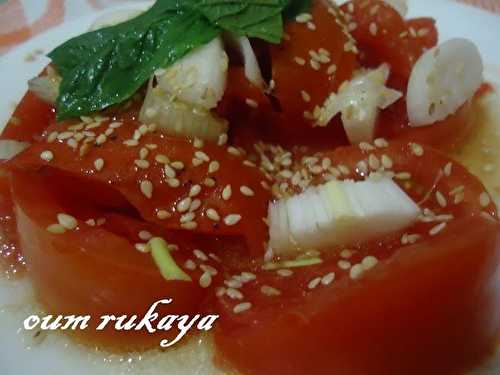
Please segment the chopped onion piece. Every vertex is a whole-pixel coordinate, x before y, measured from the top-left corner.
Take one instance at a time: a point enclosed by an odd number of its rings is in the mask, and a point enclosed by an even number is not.
[[[154,87],[151,80],[139,117],[140,121],[144,123],[155,123],[163,131],[167,134],[174,136],[183,136],[191,138],[198,138],[209,141],[216,141],[220,135],[227,132],[228,126],[227,121],[218,117],[218,116],[205,108],[186,103],[176,98],[172,94],[164,92],[160,86]]]
[[[89,31],[93,31],[108,27],[117,25],[121,23],[125,22],[138,16],[143,12],[139,10],[129,9],[122,9],[124,10],[119,10],[108,13],[100,17],[93,23],[89,29]]]
[[[151,253],[154,261],[159,269],[162,276],[168,281],[173,281],[177,280],[182,281],[192,281],[191,277],[180,268],[177,264],[174,259],[171,255],[166,242],[162,238],[154,237],[148,243],[148,245],[151,249]]]
[[[398,231],[410,225],[417,220],[420,210],[417,204],[391,179],[387,178],[369,178],[364,181],[332,181],[326,184],[315,187],[311,187],[302,193],[286,199],[282,199],[270,204],[268,214],[268,219],[270,231],[270,246],[275,254],[282,255],[287,255],[302,251],[327,249],[336,245],[349,245],[369,240]]]
[[[483,82],[483,64],[479,51],[475,44],[468,40],[459,38],[449,40],[440,45],[429,50],[422,55],[414,66],[408,83],[407,102],[407,107],[410,125],[416,127],[430,125],[438,121],[444,120],[448,116],[454,113],[465,103],[472,98]]]
[[[320,126],[326,126],[338,113],[342,113],[342,122],[350,142],[354,144],[362,142],[371,142],[374,137],[375,128],[378,115],[380,109],[384,109],[393,104],[402,97],[402,93],[385,86],[391,70],[387,64],[382,64],[379,68],[361,72],[350,81],[347,81],[342,84],[337,94],[332,93],[326,101],[323,107],[319,110],[320,115],[317,124]]]
[[[13,140],[0,140],[0,160],[9,160],[16,156],[30,146],[30,143]]]
[[[36,77],[28,81],[28,86],[30,91],[31,91],[38,97],[47,103],[53,105],[56,101],[59,94],[59,89],[61,80],[60,77],[55,76],[51,77],[47,76],[39,76],[41,77]]]
[[[244,67],[244,73],[249,82],[260,88],[264,89],[265,84],[257,58],[249,40],[246,36],[239,37],[231,35],[226,39],[234,46],[238,49],[243,59]]]
[[[161,70],[156,73],[159,87],[166,92],[174,95],[182,101],[186,103],[194,105],[207,109],[215,108],[223,96],[226,86],[228,66],[228,57],[224,50],[222,41],[219,36],[209,43],[194,50],[166,70]]]

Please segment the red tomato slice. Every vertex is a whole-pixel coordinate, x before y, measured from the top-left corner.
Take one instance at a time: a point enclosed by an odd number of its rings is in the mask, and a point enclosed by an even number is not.
[[[104,215],[98,210],[92,208],[89,202],[78,201],[78,196],[64,197],[65,191],[57,188],[60,177],[45,173],[34,174],[15,172],[12,177],[12,188],[21,246],[28,263],[28,270],[39,299],[51,314],[65,314],[92,315],[90,328],[81,332],[82,338],[93,343],[97,340],[104,344],[127,349],[159,344],[162,338],[171,338],[175,331],[150,334],[145,331],[118,331],[110,327],[102,332],[94,331],[100,316],[106,314],[143,316],[152,304],[161,299],[172,298],[174,302],[157,309],[161,316],[169,314],[196,314],[202,312],[210,294],[210,288],[204,289],[199,286],[198,281],[203,271],[198,268],[194,270],[184,269],[194,281],[165,281],[150,256],[135,249],[134,244],[143,241],[138,238],[139,231],[146,230],[152,234],[161,236],[172,244],[177,244],[183,250],[173,251],[172,255],[181,268],[189,258],[198,266],[202,263],[221,269],[219,264],[212,259],[200,260],[193,255],[193,250],[202,245],[208,252],[210,244],[205,239],[166,231],[161,228],[115,214]],[[78,229],[60,234],[49,233],[46,228],[57,221],[57,213],[70,213],[78,219]],[[90,226],[85,223],[88,218],[98,219],[107,218],[103,225]],[[64,201],[72,201],[72,207],[65,206]],[[94,212],[94,216],[89,216],[89,212]]]
[[[346,14],[350,27],[351,33],[358,43],[358,47],[361,52],[360,57],[363,64],[369,66],[375,66],[385,62],[390,64],[392,73],[399,77],[406,83],[414,64],[425,51],[437,44],[437,31],[435,27],[435,21],[429,18],[423,18],[405,21],[396,10],[382,0],[354,0],[343,4],[341,8]]]
[[[341,16],[337,14],[338,10],[328,0],[314,1],[311,12],[312,18],[309,23],[289,22],[285,27],[286,37],[281,44],[270,46],[273,87],[268,97],[246,82],[240,69],[234,68],[230,72],[229,85],[218,111],[234,125],[232,131],[238,139],[245,139],[252,128],[259,133],[259,137],[266,141],[294,145],[299,144],[316,145],[325,148],[348,143],[340,123],[324,128],[313,128],[315,120],[310,118],[316,107],[322,105],[331,92],[335,92],[340,84],[351,77],[356,61],[356,55],[346,47],[348,41]],[[312,63],[316,69],[311,64],[311,50],[319,55],[323,52],[322,63]],[[246,104],[248,98],[259,104],[256,109]],[[307,111],[309,118],[303,117]],[[332,65],[337,68],[334,72]]]
[[[380,160],[384,154],[393,160],[393,171],[410,173],[412,177],[401,184],[411,196],[438,215],[454,215],[442,231],[434,235],[437,222],[419,222],[404,233],[420,235],[416,243],[398,235],[352,247],[347,255],[341,252],[344,248],[333,249],[329,254],[322,254],[323,264],[293,269],[292,275],[262,270],[259,266],[251,268],[257,277],[240,288],[241,300],[221,296],[219,305],[222,319],[216,331],[216,343],[222,362],[226,361],[245,374],[435,374],[459,372],[483,359],[493,349],[500,326],[498,299],[500,295],[495,275],[500,255],[500,230],[493,204],[480,204],[479,196],[485,189],[476,178],[441,154],[426,148],[400,144],[370,152]],[[339,149],[330,154],[333,161],[341,161],[354,172],[360,162],[369,158],[369,153],[352,147]],[[346,260],[353,265],[361,262],[368,255],[376,256],[380,262],[357,279],[352,279],[345,265]],[[252,303],[252,308],[236,314],[233,310],[243,301]],[[335,281],[324,282],[325,276],[335,271]],[[449,201],[444,207],[437,196],[438,191]],[[453,197],[458,192],[463,195],[455,205]]]
[[[259,170],[248,163],[244,164],[244,157],[232,154],[228,148],[207,144],[202,148],[196,148],[190,141],[179,138],[169,138],[157,133],[147,133],[141,139],[141,145],[137,147],[127,147],[122,142],[131,139],[138,126],[136,122],[129,121],[115,131],[105,143],[98,147],[89,147],[90,152],[82,157],[64,141],[59,141],[48,144],[44,141],[34,144],[25,152],[10,163],[16,167],[34,170],[46,165],[77,177],[85,177],[91,181],[104,183],[123,196],[141,215],[144,219],[170,229],[183,230],[194,230],[198,233],[221,235],[243,236],[252,255],[262,254],[267,235],[267,228],[262,219],[267,215],[267,204],[270,198],[270,192],[261,185],[265,178]],[[145,162],[140,163],[140,149],[148,145],[155,145],[153,150],[149,151]],[[47,129],[49,134],[54,131],[64,134],[68,126],[60,124]],[[40,156],[47,149],[53,153],[54,159],[49,162],[43,161]],[[144,191],[143,182],[153,185],[150,199]],[[157,160],[158,155],[169,158],[169,167],[165,170],[165,165]],[[97,170],[94,163],[98,159],[105,161],[102,170]],[[206,214],[209,209],[217,211],[220,220],[214,220],[214,215]],[[179,186],[169,185],[175,172]],[[102,133],[108,128],[106,123],[93,132]],[[166,211],[170,216],[161,218],[157,215],[160,210]],[[189,228],[183,224],[190,221],[196,222],[198,226]],[[209,171],[210,162],[218,163],[218,169]],[[204,158],[200,165],[193,166],[193,159]],[[232,194],[227,194],[227,186],[231,186]],[[95,200],[102,202],[102,198],[96,195]],[[206,181],[207,177],[211,179],[210,185]]]

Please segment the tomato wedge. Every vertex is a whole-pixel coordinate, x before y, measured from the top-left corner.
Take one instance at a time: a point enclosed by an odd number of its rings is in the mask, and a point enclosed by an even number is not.
[[[96,340],[103,344],[121,349],[136,349],[158,344],[161,339],[175,337],[176,331],[151,334],[146,331],[118,331],[109,326],[103,331],[95,331],[100,315],[111,314],[116,316],[137,314],[141,318],[153,303],[161,299],[172,298],[172,303],[158,308],[159,314],[196,314],[203,311],[210,295],[211,288],[203,288],[197,283],[203,271],[198,268],[194,270],[184,269],[194,281],[165,281],[150,256],[137,250],[133,244],[144,241],[138,237],[138,233],[145,230],[154,235],[164,237],[169,243],[178,245],[182,250],[171,252],[180,267],[190,258],[193,262],[220,269],[218,262],[207,258],[202,261],[193,255],[193,250],[199,248],[208,251],[220,244],[212,240],[173,232],[117,214],[100,212],[87,201],[78,201],[77,195],[65,196],[65,190],[57,188],[60,177],[47,172],[34,174],[18,172],[13,173],[11,181],[21,247],[28,263],[28,270],[39,299],[50,313],[67,315],[72,314],[92,316],[90,328],[77,333],[94,344]],[[57,222],[58,213],[69,213],[78,219],[78,228],[59,235],[49,232],[46,227]],[[97,220],[98,225],[87,225],[87,219]],[[65,202],[72,202],[70,207]]]
[[[208,144],[198,149],[192,142],[179,138],[170,138],[150,132],[142,136],[140,146],[129,147],[122,143],[132,139],[139,125],[133,121],[126,121],[118,128],[109,127],[114,123],[103,123],[98,130],[86,131],[68,130],[72,127],[60,124],[49,128],[47,133],[57,132],[61,138],[72,137],[77,134],[86,134],[94,141],[100,137],[107,140],[97,147],[83,146],[89,149],[88,153],[80,157],[79,150],[68,146],[66,139],[48,143],[44,141],[36,143],[10,163],[13,167],[28,170],[37,170],[43,166],[49,166],[72,176],[85,177],[91,181],[103,183],[120,193],[141,215],[143,219],[169,229],[193,231],[206,234],[244,236],[251,254],[262,254],[264,241],[266,241],[267,229],[262,219],[267,213],[267,204],[271,193],[263,187],[264,175],[243,157],[237,149]],[[40,155],[49,150],[54,156],[53,160],[43,161]],[[108,138],[103,134],[110,129],[114,132]],[[98,159],[102,160],[102,169],[95,165]],[[111,200],[95,196],[95,201]]]
[[[234,366],[244,374],[429,374],[456,373],[476,364],[493,349],[500,326],[498,299],[500,295],[495,276],[500,255],[500,232],[494,205],[479,198],[485,191],[480,182],[463,168],[438,152],[413,144],[396,144],[376,150],[363,151],[356,147],[342,148],[330,154],[332,161],[341,162],[353,172],[345,178],[358,178],[367,171],[359,163],[390,157],[394,170],[407,192],[425,208],[422,220],[405,232],[369,243],[346,248],[336,248],[322,255],[323,263],[306,267],[281,270],[253,267],[255,278],[238,289],[241,299],[233,299],[228,296],[220,297],[219,304],[222,320],[216,332],[216,342],[221,362]],[[351,276],[350,266],[362,263],[367,256],[375,256],[379,262],[360,276]],[[251,304],[246,311],[240,304],[244,301]],[[441,194],[448,202],[443,205]]]

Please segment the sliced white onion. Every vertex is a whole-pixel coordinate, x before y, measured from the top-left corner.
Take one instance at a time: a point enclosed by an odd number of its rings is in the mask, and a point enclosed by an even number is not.
[[[475,44],[468,40],[458,38],[449,40],[440,45],[429,50],[422,55],[414,66],[409,80],[407,96],[407,106],[410,125],[416,127],[430,125],[438,121],[444,120],[448,116],[454,113],[473,96],[483,82],[483,63],[478,49]]]
[[[198,48],[191,52],[172,66],[165,70],[161,70],[156,73],[159,87],[164,91],[175,96],[185,103],[191,104],[208,109],[215,108],[223,96],[226,86],[228,66],[228,57],[224,50],[222,41],[219,36],[209,43]]]
[[[384,2],[388,4],[392,7],[400,14],[402,18],[405,18],[408,12],[408,5],[407,0],[383,0]]]
[[[122,9],[124,10],[119,10],[108,13],[100,17],[93,23],[89,29],[89,31],[93,31],[107,27],[114,26],[121,23],[125,22],[136,17],[143,12],[139,10],[127,9]]]
[[[164,133],[174,136],[180,136],[192,138],[196,137],[205,140],[214,141],[218,139],[219,135],[226,132],[228,128],[227,121],[218,117],[210,111],[202,107],[186,103],[166,92],[160,86],[154,87],[150,81],[148,89],[139,117],[140,121],[147,124],[156,123]]]
[[[16,156],[30,146],[30,143],[13,140],[0,140],[0,160],[9,160]]]
[[[61,80],[59,77],[39,76],[41,77],[36,77],[28,81],[29,90],[33,92],[37,97],[50,104],[55,104],[57,98],[59,94],[59,89]]]
[[[379,68],[361,72],[350,81],[347,81],[342,84],[337,94],[331,94],[320,111],[321,114],[318,121],[318,125],[322,126],[326,126],[334,116],[341,112],[343,125],[350,142],[354,144],[362,142],[371,142],[374,137],[375,128],[378,115],[380,109],[384,109],[391,105],[402,97],[402,93],[385,86],[391,70],[387,64],[382,64]]]
[[[256,86],[263,89],[265,86],[265,81],[263,78],[259,64],[257,58],[249,40],[246,36],[236,37],[238,36],[230,35],[227,37],[227,41],[236,48],[238,49],[243,59],[245,76],[248,80],[250,82]]]
[[[268,214],[268,219],[270,231],[270,246],[275,254],[282,255],[290,255],[298,252],[327,249],[337,245],[350,245],[372,239],[401,230],[415,222],[420,212],[420,208],[413,201],[391,178],[370,178],[364,181],[332,181],[326,184],[315,187],[311,187],[302,193],[286,199],[279,200],[270,204]]]

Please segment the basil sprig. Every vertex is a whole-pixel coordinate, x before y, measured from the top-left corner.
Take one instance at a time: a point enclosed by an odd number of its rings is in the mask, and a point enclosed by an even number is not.
[[[271,43],[279,43],[283,34],[283,18],[290,18],[310,7],[311,0],[158,0],[150,9],[136,18],[118,25],[83,34],[66,42],[51,52],[49,56],[62,78],[59,95],[56,103],[58,120],[63,120],[96,112],[129,99],[151,76],[156,69],[168,67],[196,48],[209,42],[225,31],[238,35],[259,38]]]

